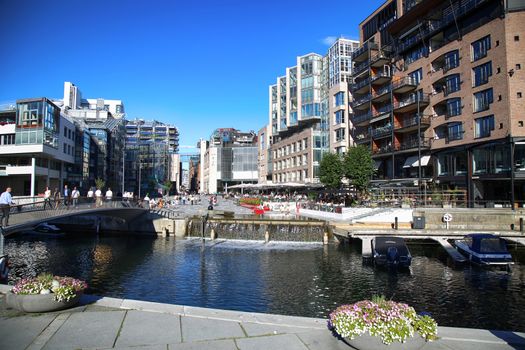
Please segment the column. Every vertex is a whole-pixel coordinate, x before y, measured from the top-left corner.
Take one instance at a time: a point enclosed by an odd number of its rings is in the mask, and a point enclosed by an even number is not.
[[[36,176],[36,161],[35,157],[32,157],[31,162],[31,189],[30,196],[33,197],[35,196]]]

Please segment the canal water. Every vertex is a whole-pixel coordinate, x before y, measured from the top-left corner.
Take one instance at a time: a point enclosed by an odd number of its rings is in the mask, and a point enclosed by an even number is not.
[[[518,331],[525,331],[525,249],[512,247],[513,256],[518,260],[511,273],[476,268],[468,265],[459,268],[448,265],[446,254],[439,245],[426,243],[410,244],[413,260],[410,271],[394,273],[363,264],[360,253],[360,244],[348,246],[295,243],[268,243],[249,241],[207,241],[203,243],[200,239],[178,240],[173,238],[93,237],[54,239],[29,238],[23,236],[6,240],[4,249],[11,259],[12,267],[11,282],[18,278],[33,276],[43,272],[51,272],[58,275],[68,275],[87,280],[89,284],[88,293],[113,297],[214,308],[314,317],[327,317],[330,311],[340,304],[349,303],[379,295],[414,306],[417,312],[430,312],[440,325]]]

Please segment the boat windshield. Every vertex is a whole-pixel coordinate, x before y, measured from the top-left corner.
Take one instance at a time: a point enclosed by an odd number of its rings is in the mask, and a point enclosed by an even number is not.
[[[497,238],[485,238],[481,240],[480,245],[480,252],[483,253],[498,253],[505,252],[507,251],[505,241],[501,239]]]

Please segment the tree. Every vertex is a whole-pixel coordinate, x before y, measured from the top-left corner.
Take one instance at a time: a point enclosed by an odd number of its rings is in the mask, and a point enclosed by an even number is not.
[[[341,157],[337,154],[329,153],[325,153],[322,158],[319,168],[319,177],[321,182],[328,188],[335,189],[341,187],[341,182],[343,175],[343,165]]]
[[[375,172],[374,163],[372,159],[370,150],[364,146],[358,145],[349,149],[344,158],[343,165],[344,174],[356,188],[360,194],[363,194],[368,188],[372,176]]]
[[[99,178],[98,177],[95,181],[96,188],[101,190],[103,189],[105,185],[105,181],[103,179]]]

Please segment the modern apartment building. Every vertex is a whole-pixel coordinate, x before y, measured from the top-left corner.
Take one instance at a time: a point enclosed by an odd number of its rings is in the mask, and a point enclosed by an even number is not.
[[[525,63],[525,1],[469,0],[444,1],[430,0],[390,0],[385,3],[360,24],[361,47],[353,53],[354,69],[351,90],[354,96],[352,121],[355,142],[370,146],[378,171],[378,178],[390,180],[433,180],[441,186],[466,189],[470,200],[525,200],[525,141],[524,112],[525,75],[522,67]]]
[[[199,192],[210,194],[220,192],[226,192],[229,186],[247,183],[257,183],[258,177],[258,158],[257,135],[252,131],[248,132],[244,132],[231,128],[221,128],[214,131],[209,141],[201,140],[197,145],[200,149],[200,185]]]
[[[349,92],[349,86],[352,81],[352,62],[351,55],[359,46],[359,42],[354,40],[339,38],[335,42],[329,49],[326,57],[328,74],[328,81],[324,83],[324,88],[328,88],[329,101],[328,99],[329,129],[330,152],[341,154],[346,153],[348,147],[353,145],[353,140],[350,133],[351,129],[350,117],[352,113],[350,106],[351,96]]]
[[[44,191],[45,186],[61,188],[68,175],[67,169],[75,162],[75,126],[72,120],[62,114],[59,107],[47,98],[18,99],[15,104],[2,107],[0,114],[0,187],[4,188],[8,186],[12,187],[14,196],[33,196]]]
[[[323,68],[325,59],[320,55],[312,53],[297,58],[297,65],[286,69],[286,75],[278,78],[276,84],[269,87],[269,124],[271,128],[271,143],[272,179],[273,183],[293,182],[312,183],[318,179],[319,164],[322,153],[329,151],[329,128],[328,95],[326,87],[323,91]]]
[[[269,148],[270,140],[270,129],[268,125],[260,129],[257,134],[258,158],[258,183],[263,184],[267,183],[268,181],[272,181],[271,160],[271,152]]]
[[[125,172],[125,191],[132,191],[136,194],[156,193],[159,189],[163,189],[166,182],[181,177],[172,173],[181,174],[178,165],[180,161],[171,156],[178,153],[179,141],[179,134],[178,130],[175,126],[167,124],[154,120],[135,119],[126,121],[125,130],[125,147],[126,151]],[[177,190],[180,185],[178,180],[175,184]]]
[[[78,118],[97,119],[104,119],[108,114],[117,119],[121,119],[125,117],[124,103],[120,100],[109,100],[101,98],[93,99],[83,99],[81,91],[77,86],[70,82],[64,82],[64,88],[63,109],[70,110],[70,115]]]

